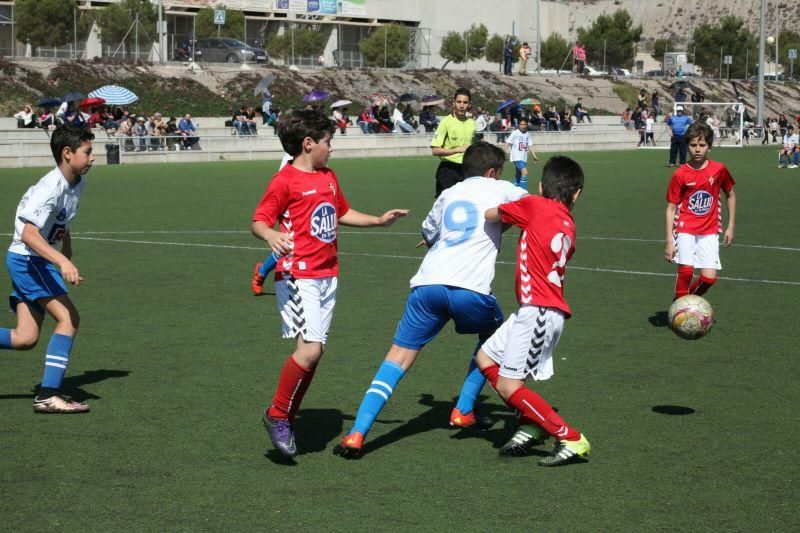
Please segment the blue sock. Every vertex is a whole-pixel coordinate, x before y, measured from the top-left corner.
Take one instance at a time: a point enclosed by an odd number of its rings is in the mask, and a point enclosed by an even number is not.
[[[520,187],[524,189],[527,190],[527,176],[523,175],[520,177],[519,186]]]
[[[276,267],[277,263],[280,258],[274,251],[264,260],[259,270],[261,276],[265,277]]]
[[[44,374],[42,380],[41,387],[56,390],[60,389],[62,380],[66,370],[74,339],[73,337],[54,333],[48,345],[47,349]]]
[[[479,395],[486,381],[484,377],[477,366],[475,356],[473,356],[470,362],[467,375],[463,384],[456,407],[462,414],[466,415],[472,411]],[[481,341],[475,351],[483,344]]]
[[[359,432],[366,436],[372,425],[375,419],[388,400],[397,384],[403,376],[404,372],[398,364],[388,361],[384,361],[381,365],[363,399],[358,411],[354,425],[350,433]]]
[[[11,340],[11,330],[4,328],[0,328],[0,349],[12,349]]]

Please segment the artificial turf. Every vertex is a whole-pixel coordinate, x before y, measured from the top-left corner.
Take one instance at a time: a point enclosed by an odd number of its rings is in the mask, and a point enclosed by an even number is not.
[[[593,449],[588,462],[556,469],[537,468],[538,456],[500,460],[496,451],[513,432],[514,418],[486,387],[483,411],[498,421],[486,432],[451,431],[446,424],[476,339],[446,330],[426,348],[379,417],[360,461],[345,461],[330,452],[346,430],[392,338],[413,275],[424,252],[415,248],[420,223],[432,205],[435,158],[331,160],[352,207],[375,214],[392,207],[411,208],[410,216],[388,229],[340,229],[340,280],[337,307],[327,352],[297,419],[298,460],[290,465],[276,457],[258,420],[293,343],[282,340],[273,291],[253,298],[248,287],[253,266],[267,251],[249,232],[249,219],[277,163],[261,162],[96,167],[90,172],[73,231],[75,262],[86,281],[70,291],[83,319],[64,385],[69,394],[92,405],[90,415],[34,416],[31,405],[52,323],[48,320],[40,346],[29,352],[0,351],[0,529],[9,531],[158,530],[394,531],[398,530],[675,531],[797,531],[798,472],[795,446],[800,367],[795,309],[800,299],[800,230],[795,203],[800,191],[800,170],[777,170],[773,148],[713,150],[734,175],[739,206],[735,245],[722,251],[722,278],[708,295],[718,319],[707,338],[684,342],[662,325],[672,294],[674,267],[663,261],[665,191],[670,174],[663,151],[570,153],[586,170],[586,188],[574,211],[578,230],[577,251],[567,267],[566,296],[573,310],[556,353],[556,377],[534,387],[590,439]],[[0,171],[0,230],[8,243],[19,197],[47,169],[17,169]],[[514,312],[513,273],[515,230],[505,237],[494,288],[506,314]],[[3,313],[0,326],[11,327],[14,315]],[[0,293],[9,293],[9,278],[2,275]]]

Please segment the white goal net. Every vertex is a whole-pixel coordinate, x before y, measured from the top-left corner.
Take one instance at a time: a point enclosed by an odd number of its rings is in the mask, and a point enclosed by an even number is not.
[[[748,142],[751,128],[751,124],[745,122],[745,105],[740,102],[680,102],[673,105],[673,115],[677,106],[683,106],[684,114],[690,116],[694,122],[699,121],[708,124],[714,132],[713,147],[741,147]]]

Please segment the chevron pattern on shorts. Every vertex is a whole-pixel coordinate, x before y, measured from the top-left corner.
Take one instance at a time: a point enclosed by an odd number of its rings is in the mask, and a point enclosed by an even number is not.
[[[547,310],[543,307],[538,307],[538,315],[535,320],[535,324],[527,359],[527,368],[536,376],[538,372],[538,365],[541,359],[545,339],[546,329],[546,322],[545,315]]]
[[[304,311],[301,298],[299,292],[295,279],[291,277],[287,279],[287,286],[290,294],[290,298],[286,305],[286,311],[290,316],[292,332],[293,337],[298,334],[307,335],[306,325],[306,321],[304,317]]]
[[[530,304],[532,300],[531,287],[530,281],[531,277],[527,269],[527,252],[526,231],[523,231],[520,237],[519,252],[519,266],[520,270],[519,274],[520,278],[519,282],[520,300],[522,304]]]

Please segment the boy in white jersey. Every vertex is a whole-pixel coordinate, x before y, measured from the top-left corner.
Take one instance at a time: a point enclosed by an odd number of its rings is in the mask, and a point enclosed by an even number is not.
[[[467,179],[443,191],[422,225],[423,240],[430,248],[417,273],[411,280],[411,291],[393,343],[364,398],[352,429],[334,449],[334,453],[349,458],[361,457],[364,438],[399,381],[412,365],[422,348],[436,336],[451,318],[458,333],[475,333],[479,335],[477,350],[502,322],[502,314],[491,288],[502,229],[501,224],[484,222],[482,215],[488,208],[524,197],[526,191],[499,179],[505,157],[502,149],[485,142],[478,142],[466,149],[463,166]],[[475,417],[474,403],[485,381],[477,367],[473,356],[468,373],[450,423],[455,427],[487,427],[492,423]]]
[[[68,296],[64,281],[77,286],[82,279],[77,268],[71,261],[72,251],[69,227],[76,214],[81,193],[85,185],[83,177],[91,168],[93,162],[92,143],[94,136],[89,129],[64,124],[53,131],[50,144],[57,166],[27,190],[17,208],[13,241],[8,251],[6,265],[12,281],[13,291],[9,297],[11,309],[17,316],[17,326],[13,329],[0,328],[0,349],[28,350],[33,348],[38,341],[45,313],[50,314],[56,321],[55,329],[47,348],[44,373],[39,391],[34,401],[34,413],[81,413],[90,411],[88,405],[63,399],[59,392],[79,323],[79,314]]]
[[[800,160],[800,151],[798,151],[798,145],[800,141],[797,134],[794,133],[793,126],[789,125],[782,139],[783,147],[779,154],[779,168],[798,168],[798,163]]]
[[[510,160],[515,166],[515,174],[514,185],[515,185],[527,190],[527,180],[528,172],[526,166],[528,151],[530,151],[534,161],[539,161],[531,143],[530,137],[527,131],[528,123],[527,119],[523,118],[518,121],[518,129],[511,133],[506,141],[506,150],[510,152]]]

